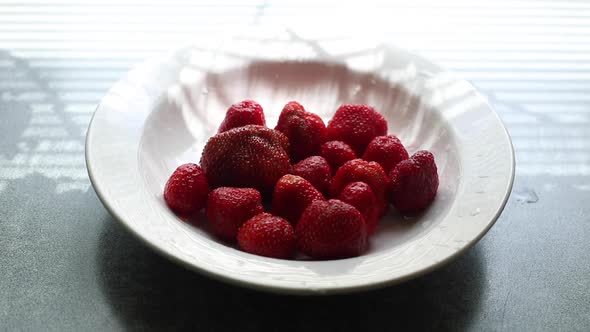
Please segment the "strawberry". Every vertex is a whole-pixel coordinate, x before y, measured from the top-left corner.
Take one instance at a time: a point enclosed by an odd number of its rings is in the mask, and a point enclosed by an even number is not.
[[[213,233],[225,240],[231,241],[235,240],[239,228],[242,224],[255,215],[263,212],[260,192],[255,189],[249,188],[241,188],[221,187],[212,191],[209,195],[207,202],[206,214]]]
[[[277,183],[273,194],[272,205],[272,209],[273,213],[286,219],[294,225],[297,223],[301,215],[308,205],[317,200],[325,200],[324,196],[310,183],[308,181],[301,177],[293,175],[284,175]]]
[[[288,137],[290,145],[290,154],[292,162],[297,162],[307,157],[319,154],[320,147],[325,141],[325,135],[326,127],[321,118],[317,115],[306,111],[302,105],[293,100],[285,105],[279,117],[277,125],[274,129],[283,133]]]
[[[351,182],[341,192],[338,199],[355,207],[363,216],[367,226],[367,231],[368,235],[374,234],[378,225],[379,219],[379,208],[377,199],[370,186],[363,182]]]
[[[320,151],[321,156],[327,160],[330,165],[332,172],[334,173],[346,162],[350,160],[357,159],[357,156],[353,149],[347,144],[341,141],[330,141],[325,143],[321,146]]]
[[[188,163],[180,166],[172,173],[165,186],[164,193],[164,200],[171,209],[180,214],[184,215],[188,215],[198,211],[204,207],[209,191],[209,187],[206,176],[199,165],[192,163]]]
[[[315,201],[306,209],[296,226],[295,230],[297,241],[297,247],[305,254],[313,258],[320,259],[333,259],[351,257],[360,255],[366,250],[367,244],[366,224],[360,212],[353,206],[336,199],[326,201]]]
[[[313,156],[305,159],[294,165],[292,173],[305,179],[310,182],[313,186],[325,195],[329,194],[332,172],[326,159],[320,156]]]
[[[388,205],[386,199],[386,193],[388,186],[388,178],[382,167],[376,162],[371,162],[360,159],[355,159],[345,163],[336,173],[336,174],[332,180],[331,191],[332,197],[338,197],[345,186],[352,182],[364,182],[370,186],[378,200],[379,210],[379,218],[386,212]]]
[[[235,128],[214,136],[208,140],[201,157],[201,165],[211,186],[215,188],[223,186],[234,187],[254,188],[260,190],[263,194],[272,192],[276,181],[282,176],[291,171],[291,167],[288,152],[288,139],[280,132],[259,125],[249,125]]]
[[[395,165],[401,161],[409,158],[408,152],[397,137],[393,135],[388,135],[386,136],[380,136],[376,137],[370,142],[363,155],[362,159],[369,161],[376,161],[381,165],[387,174]]]
[[[362,155],[365,149],[374,137],[386,135],[388,126],[386,121],[382,115],[375,111],[373,107],[366,105],[356,105],[351,104],[340,106],[327,126],[327,140],[340,140],[345,142],[352,147],[358,156]]]
[[[244,100],[244,101],[231,105],[227,111],[224,119],[219,128],[218,133],[221,133],[231,129],[251,124],[265,126],[265,116],[262,107],[256,102],[252,100]]]
[[[392,169],[389,175],[390,181],[389,202],[401,213],[411,213],[418,212],[428,207],[434,199],[436,195],[439,183],[436,164],[432,153],[425,151],[418,151],[408,159],[400,162]]]
[[[238,244],[241,249],[249,253],[269,257],[287,259],[293,256],[296,244],[294,230],[291,224],[283,218],[267,213],[260,213],[244,223],[239,230],[237,237]]]

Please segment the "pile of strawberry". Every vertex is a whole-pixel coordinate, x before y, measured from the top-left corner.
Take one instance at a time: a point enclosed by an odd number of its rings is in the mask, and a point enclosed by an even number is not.
[[[205,208],[212,232],[221,239],[236,243],[245,252],[276,258],[292,258],[296,250],[314,259],[333,259],[358,256],[367,249],[369,237],[376,231],[379,220],[388,210],[390,203],[402,214],[422,211],[434,200],[438,186],[437,168],[432,153],[420,150],[410,157],[398,137],[387,134],[388,126],[384,117],[368,105],[342,105],[326,126],[320,117],[307,111],[298,102],[290,102],[284,107],[274,130],[267,127],[262,107],[251,99],[234,104],[229,108],[217,134],[209,139],[202,153],[200,164],[184,164],[176,169],[165,186],[164,198],[169,207],[180,215],[189,216]],[[262,202],[268,202],[269,207],[266,212]]]

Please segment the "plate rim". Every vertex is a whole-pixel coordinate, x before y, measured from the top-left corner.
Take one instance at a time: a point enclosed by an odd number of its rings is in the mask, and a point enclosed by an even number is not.
[[[257,283],[242,279],[239,275],[228,275],[220,273],[184,260],[155,244],[131,226],[119,212],[106,193],[102,188],[101,180],[97,178],[92,160],[95,119],[99,113],[105,111],[104,100],[115,92],[117,86],[126,80],[135,72],[151,66],[157,66],[183,48],[180,48],[164,55],[151,58],[132,69],[107,92],[97,107],[91,118],[86,135],[85,148],[85,158],[88,174],[94,189],[102,204],[112,216],[128,230],[148,246],[160,254],[183,266],[216,279],[236,285],[266,291],[291,294],[307,295],[347,293],[378,288],[403,282],[425,274],[441,267],[463,254],[477,243],[497,221],[507,204],[514,183],[515,171],[515,154],[511,137],[500,117],[494,110],[488,101],[484,99],[485,106],[490,112],[501,128],[503,136],[507,139],[510,159],[510,171],[508,183],[502,194],[502,201],[487,224],[479,233],[463,246],[441,260],[408,274],[394,278],[384,279],[375,282],[318,289],[307,286],[303,287],[281,286],[274,284]],[[396,47],[392,47],[395,51],[402,52],[418,60],[436,67],[443,72],[450,72],[443,67],[416,54]],[[478,90],[463,79],[459,79],[468,84],[478,96],[482,97]],[[153,100],[154,104],[159,96]],[[152,110],[146,114],[147,118]],[[135,142],[139,145],[141,140]]]

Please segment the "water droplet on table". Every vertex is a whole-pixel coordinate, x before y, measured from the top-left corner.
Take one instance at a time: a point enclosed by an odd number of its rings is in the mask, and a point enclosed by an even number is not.
[[[528,188],[523,188],[515,190],[514,190],[513,194],[517,201],[521,203],[536,203],[539,199],[537,194],[534,189]]]
[[[586,191],[590,191],[590,184],[577,184],[572,186],[577,190]],[[550,188],[553,189],[553,188],[554,187]]]

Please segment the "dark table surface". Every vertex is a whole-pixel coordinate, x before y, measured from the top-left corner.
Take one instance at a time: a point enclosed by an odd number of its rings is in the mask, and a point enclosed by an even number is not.
[[[360,6],[314,4],[310,1],[230,1],[202,3],[191,1],[56,1],[0,1],[0,269],[0,330],[59,330],[181,329],[258,331],[263,330],[390,330],[394,329],[516,331],[590,331],[590,9],[589,1],[506,1],[382,2],[387,8],[366,0]],[[272,295],[230,286],[185,270],[150,250],[119,225],[100,203],[89,182],[84,164],[84,135],[94,108],[105,91],[135,63],[201,36],[246,26],[278,23],[328,34],[334,31],[363,35],[372,34],[421,54],[464,76],[486,94],[512,134],[518,164],[513,193],[500,219],[490,232],[463,256],[437,271],[400,285],[364,293],[326,297],[299,297]]]

